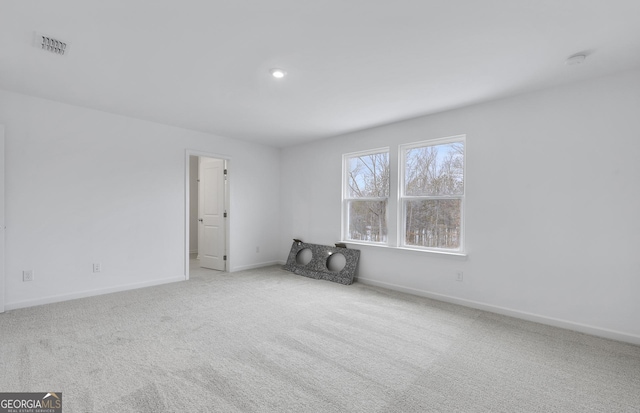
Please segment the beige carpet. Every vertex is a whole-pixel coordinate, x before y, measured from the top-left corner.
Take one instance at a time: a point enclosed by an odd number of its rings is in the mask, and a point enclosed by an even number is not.
[[[0,313],[0,392],[63,391],[64,412],[578,412],[640,412],[640,347],[358,284],[347,286],[298,276],[274,267],[231,274],[202,270],[193,271],[191,281]]]

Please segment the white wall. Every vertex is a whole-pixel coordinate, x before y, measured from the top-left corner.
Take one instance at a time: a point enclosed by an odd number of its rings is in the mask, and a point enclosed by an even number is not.
[[[198,253],[198,181],[197,183],[198,175],[198,156],[190,156],[189,164],[190,182],[190,200],[189,223],[190,230],[189,249],[191,253]]]
[[[231,271],[280,260],[279,249],[273,239],[280,229],[272,217],[277,216],[279,204],[279,150],[211,135],[100,112],[7,92],[0,91],[0,122],[6,130],[6,308],[10,309],[81,296],[184,279],[185,249],[185,178],[187,149],[224,155],[232,159],[230,237],[230,267]],[[22,282],[22,270],[35,270],[34,282]],[[102,272],[94,275],[91,268],[94,262],[102,263]],[[255,252],[255,245],[260,245],[260,255]]]
[[[640,70],[584,83],[579,83],[398,123],[286,149],[282,152],[282,224],[281,256],[285,256],[294,237],[310,242],[330,244],[340,239],[341,203],[341,157],[343,153],[461,134],[467,134],[466,259],[368,246],[351,246],[362,250],[358,280],[624,340],[640,343],[640,184]],[[464,282],[457,282],[454,277],[457,270],[464,270]]]

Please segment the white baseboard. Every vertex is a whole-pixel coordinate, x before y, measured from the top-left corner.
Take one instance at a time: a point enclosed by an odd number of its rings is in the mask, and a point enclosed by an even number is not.
[[[253,269],[265,267],[275,265],[279,265],[281,261],[271,261],[267,262],[249,265],[234,267],[228,272],[235,272]]]
[[[525,320],[584,333],[609,339],[640,345],[640,336],[636,335],[594,326],[536,314],[489,304],[426,291],[417,289],[409,288],[389,283],[359,277],[355,280],[362,283],[433,299],[504,315]]]
[[[182,281],[185,281],[186,277],[183,275],[166,278],[130,284],[121,285],[102,289],[90,290],[66,294],[51,296],[11,303],[5,303],[5,311],[42,305],[82,298],[130,290],[147,287]]]

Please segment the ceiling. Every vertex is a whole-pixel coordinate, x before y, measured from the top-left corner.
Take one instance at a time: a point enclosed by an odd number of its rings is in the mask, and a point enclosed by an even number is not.
[[[265,0],[58,0],[54,1],[0,0],[0,85],[2,89],[157,122],[280,147],[313,140],[520,93],[640,67],[640,1],[636,0]],[[33,47],[34,30],[70,43],[69,52],[63,57]],[[580,52],[589,55],[583,65],[565,65],[566,58]],[[285,68],[288,76],[278,81],[268,74],[271,67]]]

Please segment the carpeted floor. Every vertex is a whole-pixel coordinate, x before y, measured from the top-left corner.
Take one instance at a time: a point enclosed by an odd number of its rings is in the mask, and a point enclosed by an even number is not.
[[[62,391],[65,412],[532,412],[640,412],[640,347],[359,284],[348,286],[301,277],[273,267],[230,274],[204,270],[192,270],[191,281],[0,313],[0,392]]]

